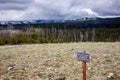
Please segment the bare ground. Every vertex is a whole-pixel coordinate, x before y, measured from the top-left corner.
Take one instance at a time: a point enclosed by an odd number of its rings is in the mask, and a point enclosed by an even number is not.
[[[87,80],[107,80],[107,77],[111,77],[111,80],[120,80],[120,42],[105,42],[107,43],[99,42],[98,43],[92,42],[87,42],[85,43],[70,43],[50,44],[30,44],[22,45],[10,45],[0,46],[0,80],[59,80],[57,79],[62,78],[65,80],[82,80],[82,64],[76,60],[76,53],[85,51],[90,54],[91,58],[89,63],[87,63]]]

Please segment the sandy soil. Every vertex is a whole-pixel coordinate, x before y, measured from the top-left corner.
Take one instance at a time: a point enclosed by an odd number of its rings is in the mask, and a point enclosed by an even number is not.
[[[82,52],[85,51],[90,54],[90,61],[91,62],[87,63],[87,80],[107,80],[107,76],[108,78],[108,80],[112,79],[110,80],[120,80],[120,42],[105,42],[107,43],[99,42],[98,43],[92,42],[87,42],[85,43],[70,43],[50,44],[36,44],[16,45],[10,45],[0,46],[0,80],[82,80],[82,63],[76,60],[76,55],[78,52]],[[64,79],[59,79],[62,78]]]

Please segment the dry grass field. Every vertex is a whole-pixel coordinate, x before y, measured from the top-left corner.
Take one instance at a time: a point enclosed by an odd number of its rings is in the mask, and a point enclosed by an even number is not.
[[[101,42],[97,42],[99,43],[93,42],[88,42],[84,43],[69,43],[49,44],[35,44],[15,45],[8,45],[0,46],[0,80],[82,80],[82,64],[76,60],[76,53],[85,51],[90,54],[90,61],[91,62],[87,63],[87,80],[120,80],[120,42],[105,42],[107,43]]]

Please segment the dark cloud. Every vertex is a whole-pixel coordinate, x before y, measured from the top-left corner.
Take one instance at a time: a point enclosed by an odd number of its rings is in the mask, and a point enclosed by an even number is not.
[[[18,4],[25,3],[29,3],[34,0],[0,0],[0,3],[20,3]]]
[[[4,4],[0,4],[0,10],[23,10],[27,8],[28,7],[27,3],[26,5],[21,5],[17,3],[16,4],[6,3]],[[8,6],[5,6],[6,5]]]
[[[38,19],[75,19],[83,17],[108,17],[120,16],[120,0],[86,0],[88,1],[84,0],[0,0],[0,19],[3,20],[15,20]],[[16,14],[18,15],[15,15]],[[14,17],[11,17],[12,16]]]
[[[30,6],[31,3],[35,1],[32,0],[0,0],[0,10],[23,10]]]

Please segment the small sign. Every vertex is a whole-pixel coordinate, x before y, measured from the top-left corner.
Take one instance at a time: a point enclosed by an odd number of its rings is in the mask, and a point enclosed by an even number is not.
[[[87,53],[77,53],[77,60],[80,61],[86,62],[90,62],[90,55]]]

